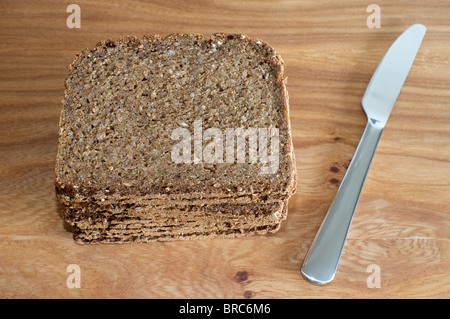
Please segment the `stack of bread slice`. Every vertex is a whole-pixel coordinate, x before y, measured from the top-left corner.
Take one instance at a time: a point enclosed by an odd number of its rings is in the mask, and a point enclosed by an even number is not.
[[[177,240],[210,237],[233,237],[276,232],[287,215],[287,201],[295,192],[297,178],[289,117],[288,98],[282,60],[266,42],[252,40],[245,35],[217,33],[208,38],[198,34],[174,34],[166,37],[146,36],[142,39],[130,37],[114,42],[110,40],[100,42],[94,49],[81,51],[70,66],[61,116],[59,145],[56,162],[56,193],[62,205],[63,216],[72,227],[75,241],[82,243],[115,243]]]

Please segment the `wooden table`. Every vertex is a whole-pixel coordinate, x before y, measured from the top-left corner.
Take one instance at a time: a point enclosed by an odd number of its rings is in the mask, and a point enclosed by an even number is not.
[[[370,14],[364,1],[183,1],[76,1],[81,10],[81,28],[68,28],[66,21],[70,14],[66,10],[71,1],[27,1],[7,0],[0,4],[0,297],[7,298],[412,298],[450,298],[450,233],[450,6],[448,1],[377,2],[381,9],[381,28],[368,28],[366,21]],[[70,231],[59,216],[53,185],[55,158],[58,140],[58,125],[67,67],[77,51],[107,38],[116,39],[129,34],[141,37],[148,33],[167,34],[177,32],[210,34],[218,31],[244,34],[269,42],[285,60],[290,97],[291,117],[299,178],[298,193],[289,202],[289,217],[277,234],[239,239],[220,239],[165,243],[81,246],[74,243]],[[299,268],[343,177],[367,121],[359,103],[374,70],[393,41],[408,27],[415,23],[427,25],[427,34],[380,142],[349,235],[335,280],[327,286],[314,286],[300,277]],[[81,288],[67,288],[72,263],[79,266]]]

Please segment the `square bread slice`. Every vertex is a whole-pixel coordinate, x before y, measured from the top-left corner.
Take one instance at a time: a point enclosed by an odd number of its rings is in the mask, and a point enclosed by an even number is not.
[[[110,40],[101,42],[93,49],[82,50],[69,67],[61,116],[59,144],[56,162],[56,193],[66,210],[72,205],[138,204],[146,209],[157,206],[168,208],[176,205],[237,204],[279,203],[285,201],[295,192],[297,177],[290,126],[288,99],[282,59],[266,42],[252,40],[245,35],[217,33],[208,38],[198,34],[174,34],[163,38],[158,36],[145,36],[142,40],[130,37],[114,42]]]

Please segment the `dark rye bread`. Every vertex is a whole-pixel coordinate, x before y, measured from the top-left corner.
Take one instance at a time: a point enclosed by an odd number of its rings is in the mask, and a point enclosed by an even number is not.
[[[114,42],[109,40],[100,43],[92,50],[82,50],[70,66],[60,124],[60,138],[56,167],[56,188],[60,198],[66,197],[75,202],[118,200],[133,202],[139,199],[179,200],[241,197],[285,200],[295,191],[296,174],[289,119],[288,98],[283,70],[283,61],[269,45],[261,41],[253,41],[244,35],[216,34],[211,36],[174,34],[166,37],[148,36],[141,40],[131,37]],[[194,164],[174,163],[171,157],[171,150],[176,142],[170,138],[176,128],[183,127],[193,131],[194,120],[201,120],[203,132],[209,128],[217,128],[224,131],[228,128],[249,128],[274,127],[279,129],[279,166],[275,174],[260,174],[262,163],[201,163]]]
[[[135,196],[134,198],[131,196],[125,199],[121,198],[107,197],[102,197],[100,198],[96,196],[89,201],[77,201],[66,195],[58,194],[59,201],[64,205],[82,207],[96,205],[107,205],[112,204],[125,206],[133,204],[144,207],[145,206],[150,206],[154,208],[169,208],[175,205],[180,206],[189,205],[220,204],[232,202],[237,204],[264,203],[279,203],[284,201],[287,199],[281,199],[271,198],[257,194],[238,196],[231,196],[215,198],[204,198],[178,199],[174,200],[168,197],[164,197],[153,199],[148,199],[143,196]]]
[[[109,207],[111,206],[123,208],[134,207],[150,207],[154,210],[157,210],[176,207],[191,206],[215,205],[232,203],[235,204],[262,204],[260,203],[269,204],[282,203],[287,200],[278,200],[274,199],[270,200],[265,200],[258,197],[253,198],[249,197],[216,198],[183,200],[176,201],[166,200],[142,200],[137,197],[135,201],[129,201],[106,199],[103,201],[79,202],[71,201],[67,198],[59,201],[65,206],[77,209],[90,209],[88,210],[96,209],[100,207]]]
[[[252,41],[246,35],[226,34],[214,34],[209,38],[196,34],[174,34],[166,37],[148,36],[141,40],[131,37],[114,42],[109,40],[99,43],[95,49],[81,51],[69,67],[60,125],[60,137],[56,165],[56,193],[63,206],[64,218],[72,225],[75,239],[81,243],[115,243],[119,242],[186,239],[210,237],[234,237],[252,234],[264,234],[278,230],[287,213],[287,199],[295,192],[297,176],[290,129],[288,99],[282,60],[269,45],[261,41]],[[205,157],[199,161],[195,148],[200,144],[200,158],[212,140],[207,138],[199,143],[193,142],[193,153],[188,162],[174,162],[172,151],[178,142],[171,134],[179,128],[195,137],[199,121],[203,133],[211,128],[223,133],[230,129],[255,129],[267,129],[269,143],[263,151],[268,151],[274,142],[279,148],[275,171],[263,173],[268,163],[251,161],[250,139],[244,141],[244,161],[233,158],[231,163],[224,152],[221,161],[208,162]],[[275,127],[279,139],[271,140]],[[238,143],[236,139],[233,151],[237,157]]]
[[[64,213],[66,220],[72,225],[74,232],[74,238],[81,243],[91,243],[108,242],[113,243],[157,241],[167,241],[177,239],[189,239],[205,237],[233,237],[251,234],[264,234],[278,230],[282,220],[286,219],[287,209],[286,202],[274,204],[228,204],[175,207],[158,211],[135,206],[124,208],[114,207],[83,210],[66,207]]]

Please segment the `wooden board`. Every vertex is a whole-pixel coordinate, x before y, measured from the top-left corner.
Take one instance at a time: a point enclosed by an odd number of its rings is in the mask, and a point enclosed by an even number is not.
[[[81,28],[68,28],[66,22],[68,1],[4,1],[0,3],[0,212],[0,298],[347,298],[450,298],[450,68],[450,6],[448,1],[378,1],[381,11],[381,28],[369,28],[366,23],[368,3],[359,1],[170,1],[76,1],[81,9]],[[81,246],[74,243],[70,231],[60,218],[53,184],[59,117],[67,67],[77,51],[107,38],[116,39],[128,34],[140,37],[148,33],[198,32],[208,35],[217,31],[240,33],[269,42],[285,60],[290,98],[292,126],[299,177],[298,192],[289,203],[289,216],[278,233],[271,236],[164,243]],[[391,44],[406,28],[415,23],[422,23],[429,29],[381,140],[354,219],[335,280],[327,286],[314,286],[300,277],[299,268],[343,177],[367,121],[359,103],[374,70]],[[81,288],[67,288],[70,264],[79,265]],[[379,288],[373,287],[375,277],[379,279]]]

